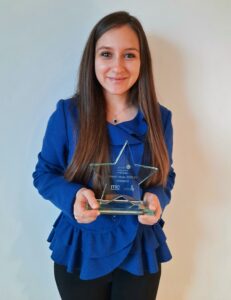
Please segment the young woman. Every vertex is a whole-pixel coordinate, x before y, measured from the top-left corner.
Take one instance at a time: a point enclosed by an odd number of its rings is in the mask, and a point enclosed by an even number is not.
[[[77,92],[71,99],[60,100],[55,111],[49,120],[42,147],[33,177],[35,186],[43,197],[49,200],[61,210],[48,239],[52,253],[56,283],[62,299],[107,300],[123,299],[152,300],[156,297],[161,271],[161,263],[170,260],[171,256],[162,228],[164,223],[161,217],[165,206],[169,203],[175,178],[175,174],[172,167],[172,135],[171,112],[157,102],[154,86],[150,53],[146,37],[140,22],[126,12],[116,12],[106,16],[97,23],[91,32],[84,50],[80,66]],[[112,161],[118,156],[124,143],[128,141],[135,163],[157,166],[159,172],[142,184],[142,199],[147,207],[155,213],[151,215],[101,215],[97,198],[102,190],[102,183],[100,178],[109,176],[104,167],[100,169],[102,177],[95,176],[89,165],[94,162],[101,163]],[[86,209],[87,204],[93,209]]]

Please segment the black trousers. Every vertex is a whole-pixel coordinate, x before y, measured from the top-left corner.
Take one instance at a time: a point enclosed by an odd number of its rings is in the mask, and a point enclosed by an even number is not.
[[[68,273],[65,267],[55,263],[54,266],[54,273],[57,286],[62,300],[155,300],[159,284],[161,273],[161,264],[159,267],[159,273],[151,274],[148,273],[143,276],[136,276],[120,269],[117,269],[110,273],[102,277],[92,280],[81,280],[77,271],[73,273]]]

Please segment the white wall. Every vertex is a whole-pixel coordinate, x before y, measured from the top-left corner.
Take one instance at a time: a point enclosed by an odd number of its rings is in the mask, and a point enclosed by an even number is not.
[[[41,145],[47,119],[53,110],[58,99],[68,97],[73,94],[76,84],[76,74],[83,46],[92,27],[98,19],[110,12],[117,10],[127,10],[140,19],[149,38],[152,51],[157,90],[160,101],[173,111],[175,136],[174,156],[177,179],[172,201],[165,213],[166,224],[165,229],[174,258],[171,262],[163,266],[163,273],[158,300],[226,300],[230,298],[231,252],[231,220],[230,216],[231,206],[230,196],[231,174],[231,117],[230,67],[231,59],[231,2],[227,0],[150,1],[146,0],[140,2],[116,0],[113,4],[103,0],[99,1],[53,0],[28,1],[0,0],[0,30],[1,44],[0,51],[1,115],[0,119],[1,141],[1,214],[0,218],[1,238],[0,254],[1,264],[0,287],[2,299],[16,300],[59,299],[53,277],[49,249],[45,240],[58,211],[49,203],[41,199],[33,187],[31,177]]]

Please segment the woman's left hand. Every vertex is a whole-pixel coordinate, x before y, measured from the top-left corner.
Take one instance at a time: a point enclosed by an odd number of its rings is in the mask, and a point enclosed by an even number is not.
[[[139,222],[145,225],[153,225],[158,222],[158,221],[160,218],[162,213],[162,209],[158,198],[155,194],[147,192],[144,194],[143,201],[144,201],[147,208],[154,211],[154,215],[149,215],[145,214],[143,215],[139,215],[138,218]]]

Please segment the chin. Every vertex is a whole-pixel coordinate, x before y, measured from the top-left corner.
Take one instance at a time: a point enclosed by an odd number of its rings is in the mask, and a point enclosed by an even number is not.
[[[129,90],[129,88],[125,88],[121,89],[105,89],[108,94],[121,95],[122,95],[128,92]]]

